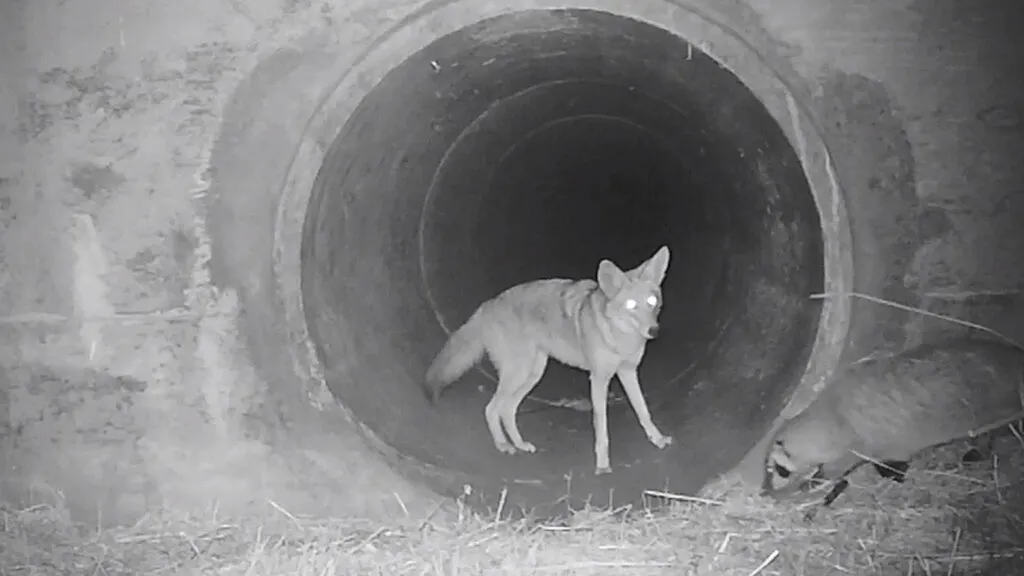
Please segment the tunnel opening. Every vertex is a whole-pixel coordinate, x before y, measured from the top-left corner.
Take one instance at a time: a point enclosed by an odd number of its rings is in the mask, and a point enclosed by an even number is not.
[[[651,24],[602,11],[560,9],[517,12],[484,19],[435,40],[391,69],[359,102],[326,152],[309,200],[302,240],[302,295],[309,332],[333,396],[370,434],[414,465],[431,468],[441,490],[471,484],[476,502],[492,505],[505,488],[507,505],[542,513],[587,502],[599,505],[637,500],[646,488],[691,492],[738,463],[767,431],[805,372],[822,310],[808,295],[824,289],[823,234],[816,203],[798,155],[775,119],[742,80],[684,38]],[[539,452],[507,456],[494,449],[482,412],[496,380],[486,361],[448,389],[436,407],[422,394],[423,373],[448,336],[482,302],[513,284],[546,277],[594,278],[602,257],[631,269],[664,244],[672,249],[658,339],[652,341],[638,373],[656,423],[677,442],[661,451],[649,444],[616,383],[608,410],[613,474],[594,477],[591,414],[570,405],[588,396],[586,373],[553,362],[520,411],[519,427]]]

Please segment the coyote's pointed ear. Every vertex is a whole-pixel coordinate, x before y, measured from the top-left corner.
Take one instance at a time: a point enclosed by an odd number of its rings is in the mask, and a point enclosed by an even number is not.
[[[670,254],[668,246],[663,246],[648,260],[640,265],[637,277],[657,284],[661,284],[665,276],[669,262]]]
[[[621,289],[627,280],[625,273],[610,260],[605,259],[600,262],[598,270],[597,279],[600,290],[609,298],[613,298]]]

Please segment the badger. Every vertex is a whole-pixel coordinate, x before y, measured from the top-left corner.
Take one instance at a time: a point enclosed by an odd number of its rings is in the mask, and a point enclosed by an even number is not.
[[[918,346],[890,356],[869,359],[843,367],[807,408],[780,426],[768,444],[762,494],[780,498],[807,489],[816,483],[833,484],[834,489],[826,499],[829,504],[846,486],[845,476],[864,462],[871,462],[882,476],[902,482],[912,457],[922,450],[965,438],[975,438],[1024,417],[1024,350],[1007,344],[966,338],[955,338]]]

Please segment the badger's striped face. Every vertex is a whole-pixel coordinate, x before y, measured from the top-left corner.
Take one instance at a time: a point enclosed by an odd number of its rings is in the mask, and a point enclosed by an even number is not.
[[[783,441],[777,439],[772,444],[765,461],[765,471],[762,492],[767,495],[778,497],[784,496],[800,490],[806,490],[821,474],[821,464],[800,463],[787,451]]]

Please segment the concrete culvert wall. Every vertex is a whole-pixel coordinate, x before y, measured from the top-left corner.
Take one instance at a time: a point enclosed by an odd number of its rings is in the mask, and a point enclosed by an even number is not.
[[[862,9],[803,0],[756,2],[572,0],[456,1],[376,5],[300,2],[155,2],[140,12],[113,2],[86,5],[52,0],[0,8],[5,82],[0,88],[0,203],[0,368],[2,499],[31,503],[60,500],[88,523],[130,522],[160,506],[188,512],[248,510],[342,516],[427,515],[469,485],[471,504],[493,508],[505,489],[505,508],[556,514],[567,505],[637,502],[645,488],[691,493],[724,472],[758,482],[764,440],[780,419],[803,406],[838,363],[910,345],[957,329],[940,321],[840,295],[854,291],[982,323],[1021,339],[1018,303],[1005,295],[1020,283],[1021,218],[1020,55],[1010,24],[1020,11],[914,2]],[[519,416],[522,432],[542,450],[534,455],[503,456],[493,448],[482,417],[495,377],[486,362],[448,389],[437,406],[428,405],[421,388],[425,369],[452,330],[482,301],[515,283],[545,277],[593,278],[602,257],[632,268],[663,244],[672,247],[660,337],[651,343],[639,374],[657,422],[677,443],[661,451],[647,443],[628,404],[615,398],[610,412],[612,475],[594,477],[591,414],[559,405],[587,396],[586,374],[553,363]]]
[[[741,79],[680,36],[634,19],[588,10],[533,10],[489,18],[445,35],[401,59],[365,94],[342,88],[346,101],[361,97],[327,151],[313,187],[303,240],[303,301],[311,335],[322,356],[328,387],[352,416],[398,453],[443,471],[457,487],[469,483],[489,503],[507,486],[510,506],[543,510],[557,502],[606,504],[610,494],[623,503],[639,497],[644,488],[669,488],[690,492],[734,466],[767,429],[804,371],[819,320],[820,303],[807,297],[823,289],[823,238],[817,208],[800,159],[774,117]],[[447,337],[482,302],[515,283],[546,277],[594,278],[601,257],[632,268],[664,244],[672,248],[660,337],[650,344],[639,374],[656,420],[678,445],[661,453],[647,442],[628,403],[614,401],[609,416],[615,474],[595,479],[591,415],[556,405],[589,398],[586,374],[551,363],[541,384],[521,408],[520,426],[541,452],[510,457],[495,450],[481,414],[494,388],[495,374],[487,363],[449,390],[436,408],[425,401],[422,374]]]

